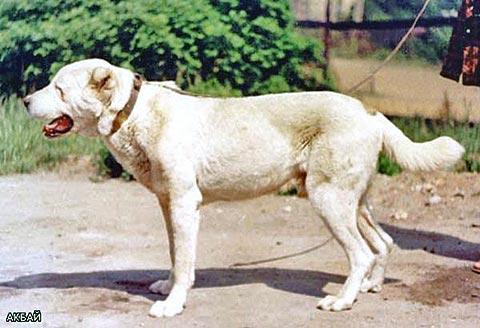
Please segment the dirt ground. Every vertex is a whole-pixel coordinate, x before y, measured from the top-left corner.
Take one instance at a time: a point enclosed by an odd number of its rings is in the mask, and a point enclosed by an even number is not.
[[[480,258],[480,175],[447,173],[421,174],[405,173],[396,177],[376,176],[370,194],[370,203],[378,220],[393,237],[397,245],[392,253],[384,290],[379,294],[361,294],[352,310],[340,313],[323,312],[315,308],[318,298],[338,291],[347,275],[347,261],[342,251],[304,198],[271,195],[246,201],[210,204],[202,209],[203,218],[200,236],[196,283],[183,314],[175,318],[155,319],[147,316],[149,308],[159,296],[148,293],[148,284],[161,277],[166,278],[169,260],[166,234],[159,209],[153,196],[136,183],[113,180],[98,183],[90,182],[88,173],[62,172],[0,177],[0,326],[11,327],[4,322],[8,312],[42,310],[42,323],[31,326],[60,327],[382,327],[478,327],[480,320],[480,276],[470,271],[471,261]],[[291,255],[276,261],[240,266],[232,264],[264,260]]]
[[[479,87],[466,86],[440,76],[441,66],[431,66],[405,62],[393,62],[384,67],[371,82],[366,83],[353,95],[361,99],[367,104],[388,115],[405,116],[419,116],[436,119],[450,117],[461,121],[466,120],[480,123],[480,91]],[[366,77],[379,65],[380,61],[365,59],[350,59],[334,58],[332,62],[332,67],[339,89],[344,92]]]

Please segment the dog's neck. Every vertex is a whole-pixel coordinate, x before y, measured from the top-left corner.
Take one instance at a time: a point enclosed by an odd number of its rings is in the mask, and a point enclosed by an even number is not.
[[[143,81],[139,74],[135,74],[133,86],[130,95],[129,99],[126,104],[122,110],[118,112],[112,124],[111,135],[117,132],[125,121],[127,120],[133,109],[136,103]]]
[[[150,162],[143,148],[139,144],[137,138],[138,133],[134,123],[130,121],[123,123],[123,128],[118,131],[118,132],[102,138],[109,150],[126,171],[134,175],[135,179],[151,190],[152,186],[150,178]]]

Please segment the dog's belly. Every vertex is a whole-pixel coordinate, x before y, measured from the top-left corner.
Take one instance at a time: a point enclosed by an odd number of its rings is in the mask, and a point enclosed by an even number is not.
[[[229,173],[222,176],[215,174],[205,176],[197,181],[203,196],[203,199],[206,203],[218,200],[230,200],[251,198],[278,190],[284,184],[290,179],[296,176],[298,171],[294,168],[272,167],[267,171],[258,170],[251,172],[242,171],[243,167],[231,167]]]
[[[211,152],[205,157],[197,173],[197,181],[205,202],[217,200],[228,200],[249,198],[274,191],[290,179],[298,175],[302,161],[292,147],[291,141],[278,131],[265,124],[258,126],[251,124],[240,131],[236,128],[219,130],[218,135],[211,139],[209,148]],[[222,140],[216,143],[215,140]]]

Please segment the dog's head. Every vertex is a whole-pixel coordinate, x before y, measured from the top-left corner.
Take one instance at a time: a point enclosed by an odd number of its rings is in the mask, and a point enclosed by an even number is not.
[[[76,62],[60,69],[48,86],[24,98],[24,103],[29,113],[33,117],[50,122],[43,127],[44,135],[51,138],[66,134],[70,131],[89,136],[102,135],[106,136],[111,133],[113,123],[117,115],[128,103],[137,76],[129,70],[117,67],[101,59],[89,59]]]

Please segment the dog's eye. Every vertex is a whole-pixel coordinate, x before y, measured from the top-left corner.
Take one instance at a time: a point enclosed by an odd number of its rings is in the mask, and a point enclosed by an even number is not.
[[[64,99],[64,93],[62,89],[60,87],[56,86],[55,87],[57,91],[58,91],[60,96],[63,101]]]

